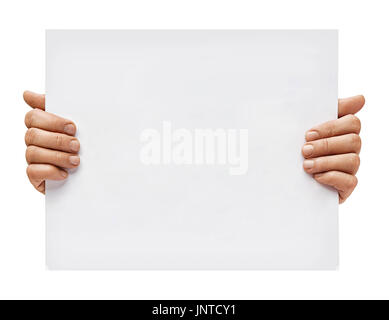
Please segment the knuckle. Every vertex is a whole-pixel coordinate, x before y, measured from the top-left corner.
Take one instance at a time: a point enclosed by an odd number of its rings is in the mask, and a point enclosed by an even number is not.
[[[350,155],[350,159],[352,171],[354,174],[358,171],[360,164],[360,158],[358,154],[353,153],[351,154]]]
[[[36,150],[37,150],[35,146],[28,146],[26,150],[26,156],[25,154],[27,162],[29,163],[34,160],[36,154]]]
[[[36,109],[34,109],[26,113],[25,120],[25,124],[28,128],[32,127],[36,123],[36,119],[38,115],[39,111]]]
[[[55,163],[59,164],[63,162],[62,159],[63,161],[62,153],[58,151],[55,151],[54,155],[54,159]]]
[[[63,147],[64,143],[64,139],[61,135],[57,134],[55,140],[55,142],[56,146],[60,148]]]
[[[28,165],[26,171],[28,177],[30,177],[28,178],[32,180],[36,178],[36,170],[33,169],[35,168],[31,165]]]
[[[31,144],[33,144],[36,139],[37,133],[37,129],[35,128],[30,128],[26,131],[25,138],[25,142],[27,146]]]
[[[325,132],[326,130],[325,134],[327,137],[331,137],[335,135],[334,133],[335,129],[335,125],[334,121],[331,121],[327,123],[325,127]]]
[[[31,121],[33,116],[32,113],[33,110],[32,110],[28,112],[27,112],[25,116],[25,124],[27,128],[31,127],[31,122],[33,121]]]
[[[354,153],[352,153],[351,156],[351,161],[354,166],[359,167],[360,163],[360,159],[359,155],[358,155]]]
[[[352,176],[352,178],[350,180],[350,187],[352,190],[357,186],[358,182],[358,180],[356,176]]]
[[[354,133],[352,133],[350,139],[351,137],[351,143],[353,147],[354,147],[357,152],[359,152],[361,148],[361,139],[359,135]]]
[[[33,178],[32,177],[32,169],[30,165],[28,165],[26,169],[26,173],[29,179]]]
[[[322,147],[323,149],[323,153],[326,154],[329,152],[329,142],[328,138],[324,138],[326,139],[323,139]]]
[[[361,129],[361,123],[360,119],[356,116],[354,115],[350,115],[350,119],[351,125],[353,132],[359,133]]]
[[[315,131],[320,135],[318,136],[323,138],[326,137],[330,137],[334,135],[335,127],[335,123],[333,122],[337,120],[332,120],[319,125],[313,128],[314,130],[311,131]]]

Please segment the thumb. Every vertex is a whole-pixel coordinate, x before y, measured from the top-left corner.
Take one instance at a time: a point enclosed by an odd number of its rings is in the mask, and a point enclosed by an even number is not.
[[[40,94],[29,91],[25,91],[23,94],[23,98],[27,104],[33,108],[38,108],[42,110],[45,110],[45,96],[44,94]]]
[[[338,116],[339,118],[346,115],[350,114],[354,114],[361,110],[365,103],[365,99],[363,95],[359,95],[357,96],[351,97],[338,100]]]

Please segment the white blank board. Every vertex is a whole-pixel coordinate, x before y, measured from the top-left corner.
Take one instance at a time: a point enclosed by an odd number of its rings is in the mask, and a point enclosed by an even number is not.
[[[337,117],[337,31],[265,31],[253,30],[231,31],[167,31],[136,30],[120,31],[54,31],[47,31],[46,107],[48,111],[73,120],[79,126],[77,136],[81,143],[81,166],[70,173],[66,182],[47,182],[46,206],[47,226],[47,264],[50,269],[336,269],[338,261],[338,199],[335,191],[321,185],[303,171],[301,150],[306,130],[317,124]],[[199,133],[215,134],[214,145],[208,140],[201,146]]]

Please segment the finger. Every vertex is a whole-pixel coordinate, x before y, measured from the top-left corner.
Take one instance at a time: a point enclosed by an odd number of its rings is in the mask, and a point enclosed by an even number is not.
[[[361,140],[358,134],[353,133],[349,134],[327,138],[322,139],[308,142],[304,145],[302,149],[302,153],[305,158],[314,158],[322,156],[339,154],[350,153],[355,153],[359,154],[361,147]]]
[[[315,174],[314,177],[317,181],[325,185],[333,187],[338,190],[339,196],[339,202],[342,203],[348,198],[355,188],[358,182],[357,178],[353,175],[342,172],[336,171],[330,171],[323,173]]]
[[[311,141],[315,140],[329,137],[342,135],[350,133],[354,133],[359,134],[361,127],[361,123],[359,119],[354,115],[347,115],[343,117],[336,120],[329,121],[314,127],[307,132],[305,136],[307,141]]]
[[[74,168],[78,166],[80,162],[80,159],[78,155],[64,152],[47,149],[35,146],[28,146],[26,152],[26,159],[28,164],[32,164],[36,163],[43,164],[51,164],[59,167],[66,168]]]
[[[365,103],[365,99],[363,95],[359,95],[357,96],[351,97],[338,100],[338,116],[339,118],[344,116],[345,115],[350,114],[354,114],[361,110]]]
[[[349,154],[344,154],[322,157],[311,159],[304,160],[303,167],[306,172],[312,174],[323,172],[331,171],[336,170],[334,171],[339,171],[351,174],[355,174],[358,170],[360,164],[360,160],[359,156],[355,153],[347,153]]]
[[[70,135],[74,135],[76,132],[76,128],[75,124],[71,121],[60,117],[56,115],[43,111],[39,109],[33,109],[26,114],[25,119],[25,123],[28,129],[29,128],[33,127],[54,132],[63,133]]]
[[[47,131],[36,128],[31,128],[26,131],[25,137],[25,142],[27,146],[33,145],[45,148],[53,149],[67,152],[76,153],[79,151],[80,145],[79,141],[75,138],[71,136],[64,134]]]
[[[40,94],[29,91],[25,91],[23,94],[23,97],[26,103],[33,108],[38,108],[42,110],[45,110],[45,96],[44,94]]]
[[[30,164],[27,168],[27,175],[32,185],[39,191],[43,193],[45,192],[45,180],[63,180],[67,178],[68,174],[65,170],[60,169],[52,165],[46,164]]]

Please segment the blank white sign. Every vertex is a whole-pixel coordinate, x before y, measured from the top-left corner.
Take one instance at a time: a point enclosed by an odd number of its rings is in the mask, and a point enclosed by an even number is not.
[[[77,136],[81,143],[81,166],[72,172],[66,182],[47,182],[46,206],[47,224],[47,264],[50,269],[336,269],[338,261],[338,199],[335,191],[321,185],[303,171],[301,152],[305,131],[314,125],[337,117],[337,31],[131,31],[47,31],[46,111],[74,120],[78,128]],[[199,146],[201,133],[215,139]]]

